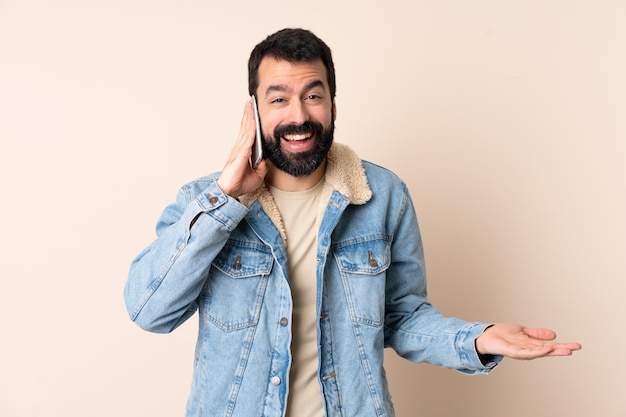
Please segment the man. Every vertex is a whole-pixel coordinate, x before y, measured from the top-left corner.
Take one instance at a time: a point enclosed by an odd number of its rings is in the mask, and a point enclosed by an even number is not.
[[[187,408],[187,416],[312,416],[395,416],[383,368],[383,348],[390,347],[409,360],[453,368],[468,374],[489,373],[504,356],[520,359],[567,355],[581,348],[578,343],[556,343],[554,331],[501,323],[490,325],[443,317],[427,300],[422,244],[414,209],[405,184],[389,171],[360,159],[345,146],[332,142],[336,112],[334,67],[329,47],[312,33],[301,29],[286,29],[273,34],[254,48],[249,61],[249,93],[257,96],[266,158],[254,170],[249,163],[256,128],[250,103],[245,106],[239,136],[222,171],[187,184],[180,191],[176,202],[165,209],[157,226],[158,238],[133,261],[124,294],[131,319],[144,329],[156,332],[170,332],[199,310],[199,330],[192,388]]]

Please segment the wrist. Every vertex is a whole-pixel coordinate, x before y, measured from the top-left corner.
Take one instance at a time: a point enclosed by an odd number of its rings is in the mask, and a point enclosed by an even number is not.
[[[492,356],[485,348],[484,345],[483,340],[486,336],[485,333],[486,333],[495,325],[493,324],[489,324],[491,325],[487,325],[480,335],[478,335],[474,341],[474,344],[476,352],[481,359],[481,361],[483,361],[483,357],[487,357]]]
[[[215,183],[219,190],[224,194],[236,199],[237,197],[238,199],[239,195],[236,195],[232,189],[227,184],[223,184],[220,180],[222,178],[218,178]]]

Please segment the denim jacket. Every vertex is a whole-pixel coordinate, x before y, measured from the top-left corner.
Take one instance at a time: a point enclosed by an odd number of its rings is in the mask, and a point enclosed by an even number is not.
[[[292,299],[290,291],[286,252],[287,240],[277,208],[265,185],[238,200],[225,195],[216,184],[218,173],[182,186],[175,203],[165,208],[157,226],[157,239],[137,256],[132,263],[124,294],[129,316],[143,329],[161,333],[171,332],[197,311],[199,315],[199,331],[195,354],[192,388],[187,407],[188,417],[279,417],[284,415],[289,386]],[[323,196],[326,202],[319,224],[317,255],[317,305],[318,378],[328,417],[395,416],[383,367],[383,348],[390,347],[403,357],[416,362],[426,362],[472,374],[490,372],[499,359],[483,365],[475,349],[474,340],[488,325],[443,317],[428,301],[422,243],[412,202],[405,184],[388,170],[361,160],[345,145],[334,144],[328,156]]]

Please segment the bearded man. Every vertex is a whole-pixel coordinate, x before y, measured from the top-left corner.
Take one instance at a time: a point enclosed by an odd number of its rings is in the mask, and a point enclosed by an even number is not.
[[[379,417],[395,415],[383,366],[384,348],[391,347],[401,356],[415,362],[426,362],[472,374],[489,373],[504,356],[520,359],[567,355],[580,348],[578,343],[556,343],[552,330],[527,328],[519,325],[478,323],[445,317],[428,302],[423,251],[416,215],[405,183],[388,170],[358,158],[350,148],[333,142],[335,111],[335,71],[329,46],[308,30],[287,28],[271,35],[253,49],[249,61],[249,93],[257,98],[265,159],[253,169],[250,160],[256,129],[252,105],[246,103],[238,137],[222,171],[182,186],[176,202],[165,208],[157,226],[157,239],[133,260],[124,292],[130,318],[147,331],[171,332],[198,311],[199,323],[192,388],[187,407],[187,417],[232,417]]]

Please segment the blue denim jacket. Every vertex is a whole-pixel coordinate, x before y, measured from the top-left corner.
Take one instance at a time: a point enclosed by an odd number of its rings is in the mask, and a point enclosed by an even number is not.
[[[176,202],[165,209],[157,225],[158,238],[133,260],[125,290],[125,300],[131,319],[144,329],[155,332],[170,332],[199,310],[199,334],[196,347],[192,388],[187,407],[187,416],[279,417],[284,415],[289,386],[292,299],[290,293],[286,253],[287,240],[277,208],[265,186],[235,201],[216,186],[217,173],[182,186]],[[407,359],[456,369],[469,374],[489,372],[498,362],[498,357],[484,366],[475,351],[474,340],[488,325],[444,317],[428,302],[422,244],[414,210],[406,185],[388,170],[360,160],[346,146],[334,144],[328,157],[324,194],[327,202],[319,228],[317,254],[317,289],[319,381],[328,417],[395,416],[383,367],[383,348],[390,347]]]

